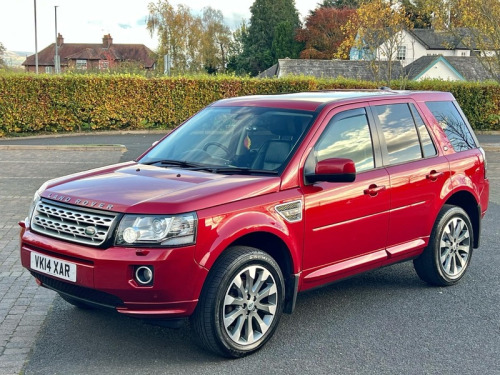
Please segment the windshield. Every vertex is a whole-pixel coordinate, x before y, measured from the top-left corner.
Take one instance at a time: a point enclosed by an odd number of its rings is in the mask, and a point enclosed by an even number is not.
[[[250,171],[256,171],[279,173],[283,170],[301,138],[310,124],[313,116],[312,112],[272,108],[250,107],[207,107],[174,131],[166,138],[157,145],[139,161],[143,164],[153,164],[211,171],[224,173]]]

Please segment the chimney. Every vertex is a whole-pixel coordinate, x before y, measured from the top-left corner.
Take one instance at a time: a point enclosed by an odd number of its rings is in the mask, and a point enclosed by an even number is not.
[[[103,42],[103,48],[108,49],[112,44],[113,39],[112,38],[110,34],[106,34],[108,35],[104,35],[102,40]]]
[[[64,40],[63,36],[59,33],[58,32],[57,41],[57,46],[60,47],[63,45],[64,41]]]

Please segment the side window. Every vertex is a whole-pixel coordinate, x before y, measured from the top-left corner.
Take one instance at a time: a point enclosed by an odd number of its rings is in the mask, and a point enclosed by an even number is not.
[[[424,158],[437,155],[437,151],[434,145],[430,136],[427,128],[423,120],[419,114],[414,104],[409,104],[416,123],[419,134],[422,147],[422,150]]]
[[[453,148],[456,152],[468,150],[477,147],[469,128],[455,106],[453,102],[447,101],[442,102],[426,102],[427,106],[439,123],[441,127],[447,136]]]
[[[330,158],[347,158],[354,161],[357,173],[359,172],[374,168],[374,161],[372,141],[365,109],[361,108],[343,112],[334,116],[325,129],[314,149],[312,155],[316,156],[316,161],[319,161]],[[309,168],[313,167],[309,162]]]
[[[389,164],[396,164],[408,161],[420,159],[422,155],[419,138],[413,117],[407,104],[393,104],[389,105],[382,105],[373,107],[375,115],[377,116],[382,128],[387,148],[389,160]]]

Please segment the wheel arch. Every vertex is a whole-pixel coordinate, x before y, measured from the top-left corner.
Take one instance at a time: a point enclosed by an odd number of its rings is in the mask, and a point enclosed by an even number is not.
[[[239,238],[229,245],[228,247],[235,246],[247,246],[256,248],[265,252],[272,256],[281,268],[284,277],[287,278],[294,273],[294,262],[290,250],[284,241],[280,237],[268,232],[252,232],[254,233],[247,234]]]
[[[481,218],[481,209],[479,204],[474,195],[470,192],[465,190],[461,190],[456,192],[452,195],[446,200],[445,204],[448,204],[460,207],[466,212],[470,219],[472,224],[473,234],[473,247],[478,249],[480,240]]]
[[[290,314],[294,309],[299,287],[299,272],[294,271],[300,266],[294,262],[291,250],[282,238],[275,234],[264,231],[258,231],[245,234],[239,237],[227,245],[221,253],[217,255],[217,259],[228,250],[237,246],[245,246],[255,248],[267,253],[276,261],[281,270],[285,284],[285,299],[284,312]]]
[[[285,242],[278,236],[269,232],[259,231],[242,236],[230,244],[228,248],[232,246],[247,246],[256,248],[269,254],[278,264],[282,272],[285,284],[285,299],[284,312],[290,314],[294,311],[295,305],[299,287],[299,273],[295,273],[294,271],[298,265],[294,263],[291,251]]]

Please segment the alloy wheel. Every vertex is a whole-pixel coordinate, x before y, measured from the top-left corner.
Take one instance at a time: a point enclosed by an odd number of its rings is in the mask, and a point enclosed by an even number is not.
[[[270,328],[276,315],[277,308],[278,292],[275,279],[271,273],[265,268],[259,265],[251,265],[240,271],[233,279],[230,283],[225,295],[223,306],[223,324],[226,332],[230,339],[237,344],[243,346],[251,345],[261,339]]]
[[[451,279],[457,279],[465,270],[469,261],[471,248],[471,239],[470,230],[465,221],[459,217],[453,217],[446,225],[442,233],[440,243],[440,265],[445,275]]]

